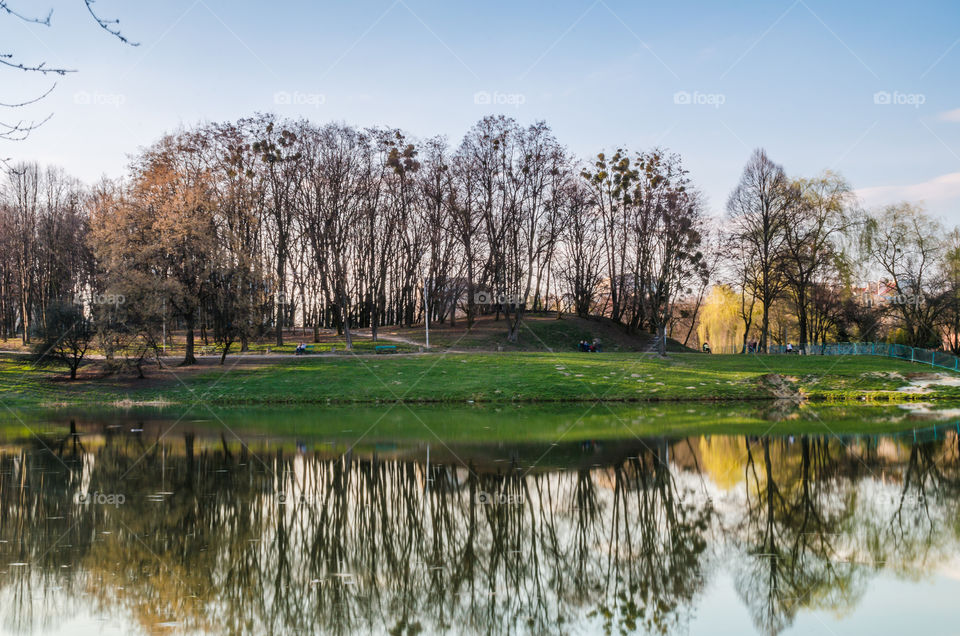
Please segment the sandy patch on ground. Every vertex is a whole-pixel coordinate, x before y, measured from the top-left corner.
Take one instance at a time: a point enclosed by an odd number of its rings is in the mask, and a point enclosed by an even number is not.
[[[802,395],[797,390],[793,384],[798,379],[790,376],[785,376],[775,373],[770,373],[759,377],[758,382],[759,388],[766,391],[769,395],[778,399],[784,399],[789,400],[802,399]]]
[[[943,386],[960,386],[960,376],[948,375],[940,373],[928,372],[921,372],[919,373],[909,373],[903,378],[909,383],[897,390],[902,393],[923,394],[934,392],[934,387]]]

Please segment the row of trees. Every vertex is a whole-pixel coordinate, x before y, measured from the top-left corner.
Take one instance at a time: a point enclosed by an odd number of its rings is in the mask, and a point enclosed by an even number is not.
[[[48,310],[68,294],[90,284],[94,271],[94,263],[91,251],[84,239],[89,233],[89,216],[86,207],[86,193],[81,183],[56,169],[42,169],[34,163],[6,171],[6,181],[0,189],[0,301],[0,337],[6,340],[19,331],[27,343],[30,332],[44,332]]]
[[[814,178],[791,178],[760,149],[752,156],[731,196],[715,242],[700,198],[678,156],[658,149],[634,154],[621,149],[583,164],[568,154],[543,122],[524,127],[503,116],[481,119],[453,149],[440,137],[417,141],[392,128],[357,129],[341,124],[318,125],[261,115],[236,122],[211,124],[169,135],[134,155],[128,177],[87,188],[59,171],[28,164],[9,169],[0,192],[0,337],[39,338],[41,348],[78,363],[92,339],[108,356],[139,368],[159,346],[166,325],[186,330],[186,363],[194,362],[194,333],[219,345],[222,355],[269,336],[282,346],[285,328],[335,329],[351,345],[354,330],[413,325],[425,319],[470,327],[482,313],[503,319],[508,340],[518,341],[525,312],[546,310],[607,317],[629,331],[655,333],[662,352],[669,334],[687,343],[696,326],[701,341],[736,338],[742,351],[753,338],[766,351],[767,343],[889,338],[921,346],[960,348],[960,239],[912,205],[892,206],[872,216],[862,211],[845,179],[831,171]]]
[[[815,178],[791,178],[760,149],[751,158],[727,204],[727,216],[722,238],[720,283],[708,303],[714,304],[701,319],[700,339],[720,336],[729,315],[737,314],[735,331],[742,351],[747,349],[748,341],[755,340],[760,351],[766,351],[769,340],[797,342],[802,350],[811,342],[833,340],[873,340],[886,338],[907,344],[938,349],[945,346],[960,354],[960,231],[950,232],[916,206],[904,203],[867,214],[860,207],[850,187],[840,175],[828,171]]]
[[[213,336],[225,356],[235,342],[244,349],[251,339],[272,336],[281,346],[285,326],[337,329],[350,347],[352,330],[387,325],[412,325],[424,319],[472,324],[483,312],[504,318],[508,340],[518,341],[525,312],[551,310],[607,315],[629,330],[666,333],[681,294],[706,283],[702,204],[678,156],[658,150],[634,154],[621,150],[584,166],[571,157],[543,122],[524,127],[507,117],[487,117],[476,124],[453,150],[442,137],[414,141],[395,128],[356,129],[342,124],[317,125],[260,115],[236,122],[211,124],[167,136],[134,156],[129,176],[85,190],[59,174],[26,164],[12,169],[2,199],[4,253],[1,328],[5,337],[18,331],[25,344],[51,310],[51,301],[58,300],[59,326],[92,322],[92,328],[68,330],[73,334],[98,332],[104,349],[141,360],[157,344],[165,316],[187,329],[186,363],[194,361],[194,331]],[[71,340],[62,331],[49,333],[49,344]]]

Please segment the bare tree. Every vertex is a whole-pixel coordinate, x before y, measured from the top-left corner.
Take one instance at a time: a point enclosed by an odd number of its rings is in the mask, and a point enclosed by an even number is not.
[[[850,187],[838,174],[827,172],[815,179],[800,179],[792,185],[798,196],[793,198],[785,233],[783,273],[794,302],[799,331],[799,350],[805,353],[808,342],[809,332],[808,318],[811,287],[835,262],[839,256],[835,238],[850,226],[848,210],[852,204]]]
[[[771,161],[764,150],[757,149],[745,167],[739,183],[728,200],[727,209],[731,227],[731,239],[750,248],[750,260],[740,260],[741,266],[754,265],[753,285],[762,310],[760,338],[760,349],[766,352],[769,333],[770,308],[784,289],[786,282],[783,272],[787,228],[790,220],[789,209],[795,195],[781,167]]]
[[[935,325],[942,305],[937,298],[941,290],[942,262],[945,250],[944,231],[940,223],[926,215],[919,207],[904,203],[885,207],[877,216],[870,217],[864,235],[864,239],[875,262],[892,283],[894,294],[888,306],[901,318],[910,344],[917,346],[940,346]]]
[[[602,278],[603,246],[596,238],[600,232],[600,217],[591,192],[582,180],[569,179],[564,189],[564,217],[558,252],[558,277],[576,315],[587,318],[593,309]]]

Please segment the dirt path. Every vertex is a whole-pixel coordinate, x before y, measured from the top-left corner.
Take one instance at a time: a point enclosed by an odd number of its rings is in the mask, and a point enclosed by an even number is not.
[[[393,334],[385,334],[382,332],[378,332],[378,340],[397,342],[413,346],[420,347],[427,351],[426,343],[418,341]],[[461,354],[472,353],[491,353],[491,351],[477,350],[469,350],[447,349],[434,346],[428,350],[432,352]],[[353,333],[365,338],[371,339],[373,334],[368,330],[359,330]]]

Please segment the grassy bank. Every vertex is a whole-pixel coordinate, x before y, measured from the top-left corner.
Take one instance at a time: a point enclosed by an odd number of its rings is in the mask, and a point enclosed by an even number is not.
[[[114,377],[64,381],[62,369],[34,369],[27,363],[9,358],[0,363],[0,398],[7,406],[51,404],[109,404],[117,401],[222,404],[296,404],[418,402],[553,402],[715,400],[748,400],[786,398],[808,398],[818,400],[882,400],[897,401],[960,398],[960,386],[931,385],[925,392],[907,392],[902,389],[931,375],[931,368],[894,359],[867,356],[839,357],[759,356],[676,354],[664,359],[633,353],[508,353],[500,354],[447,354],[281,358],[266,361],[233,359],[221,368],[208,359],[204,366],[152,372],[148,381]]]

